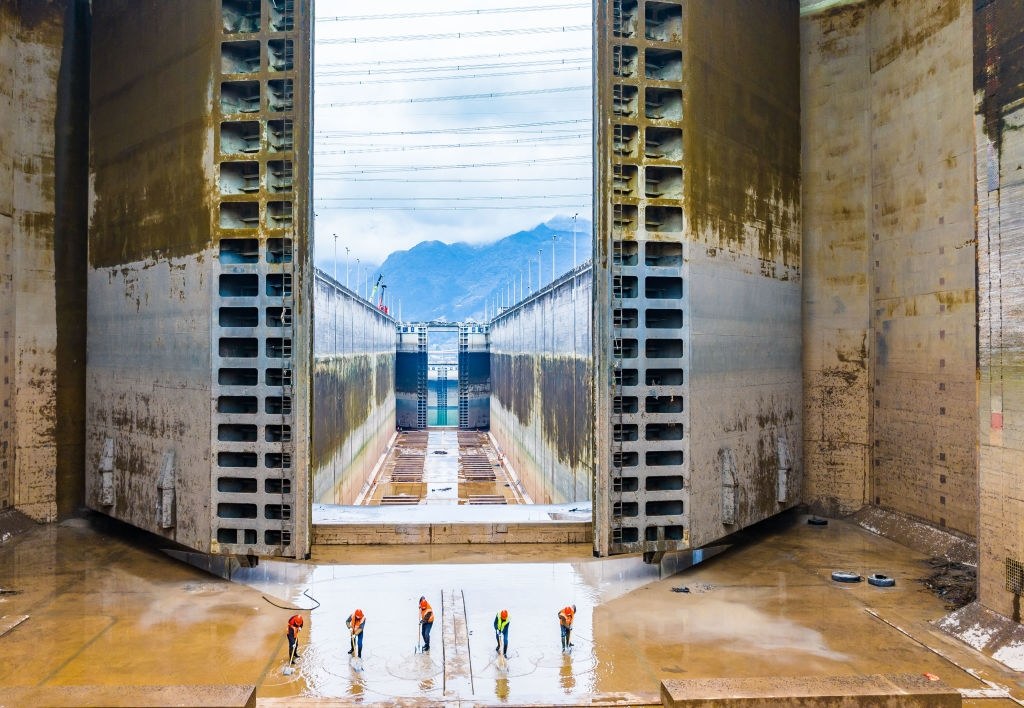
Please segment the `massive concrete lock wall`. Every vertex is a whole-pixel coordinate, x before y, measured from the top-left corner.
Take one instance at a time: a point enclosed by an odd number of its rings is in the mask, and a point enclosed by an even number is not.
[[[309,184],[311,53],[309,3],[289,0],[184,0],[180,2],[92,1],[93,29],[91,72],[86,500],[90,507],[203,552],[305,556],[309,543],[308,436],[312,353]]]
[[[593,467],[592,344],[591,332],[592,292],[592,267],[585,263],[523,301],[499,314],[490,324],[490,430],[533,502],[546,504],[583,501],[592,499]]]
[[[804,17],[801,24],[803,50],[804,158],[805,324],[807,499],[816,509],[846,514],[869,502],[969,534],[977,533],[977,482],[975,462],[975,263],[971,89],[972,8],[966,0],[950,0],[930,4],[886,2],[853,3]]]
[[[973,20],[976,165],[978,229],[978,326],[980,375],[978,429],[980,436],[979,481],[979,599],[983,605],[1021,622],[1021,598],[1024,593],[1024,439],[1024,231],[1024,32],[1024,6],[1019,2],[996,0],[977,4]]]
[[[595,358],[596,442],[595,545],[598,552],[657,552],[706,544],[800,502],[801,485],[800,242],[800,124],[798,7],[795,2],[609,0],[596,3],[596,69]]]
[[[21,1],[0,3],[0,510],[14,508],[41,522],[74,512],[82,504],[82,486],[85,306],[84,286],[85,218],[88,64],[88,4],[79,0]]]
[[[395,383],[397,332],[393,319],[322,272],[317,271],[314,296],[315,314],[315,353],[312,385],[313,409],[311,465],[314,502],[330,504],[354,504],[369,478],[371,471],[394,435],[396,410]]]

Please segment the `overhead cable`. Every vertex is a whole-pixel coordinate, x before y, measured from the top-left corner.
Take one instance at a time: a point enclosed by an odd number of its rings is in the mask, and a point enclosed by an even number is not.
[[[373,131],[369,132],[353,131],[316,131],[315,136],[342,136],[346,137],[377,136],[389,136],[443,134],[470,132],[502,131],[509,129],[529,128],[586,123],[591,123],[591,118],[573,119],[492,125],[472,126],[439,129],[398,131]]]
[[[441,10],[407,13],[336,16],[316,17],[316,23],[339,22],[349,22],[381,20],[410,19],[432,17],[517,13],[522,12],[535,12],[589,8],[592,4],[576,2],[577,3],[566,3],[542,5],[452,10]]]
[[[589,84],[584,85],[512,91],[475,94],[420,97],[416,98],[382,99],[363,101],[339,102],[316,104],[317,107],[350,107],[375,105],[435,102],[485,99],[516,96],[571,92],[589,90],[593,87]]]
[[[575,66],[562,65],[539,69],[473,74],[431,76],[415,76],[403,78],[370,79],[354,81],[315,81],[316,88],[330,86],[374,86],[390,83],[407,83],[427,81],[449,80],[459,80],[489,78],[507,76],[518,76],[538,74],[549,74],[562,72],[590,70],[589,61],[587,65]]]
[[[388,35],[364,37],[328,38],[317,40],[317,44],[329,45],[338,44],[356,44],[386,42],[397,42],[431,40],[459,39],[483,37],[521,35],[563,33],[577,32],[592,29],[590,24],[545,27],[509,28],[493,30],[482,30],[465,32],[437,33],[414,35]]]
[[[358,71],[347,68],[334,71],[323,71],[318,68],[315,76],[356,76],[386,74],[398,74],[431,73],[445,71],[456,71],[521,67],[547,67],[557,65],[578,64],[582,63],[589,65],[593,58],[589,55],[562,59],[549,59],[525,61],[454,64],[448,63],[440,65],[424,65],[418,62],[416,66],[408,67],[370,68]]]
[[[535,56],[551,54],[560,54],[593,51],[590,46],[547,49],[534,49],[515,52],[505,52],[436,57],[413,57],[408,59],[394,58],[358,61],[324,62],[317,60],[316,65],[317,71],[330,67],[338,66],[349,70],[353,67],[382,65],[392,67],[403,64],[421,65],[436,62],[458,62],[469,59],[497,58],[523,56]]]

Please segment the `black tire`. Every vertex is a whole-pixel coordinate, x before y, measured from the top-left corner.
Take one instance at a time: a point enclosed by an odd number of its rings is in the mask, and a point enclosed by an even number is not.
[[[850,571],[833,571],[830,578],[834,581],[844,583],[857,583],[864,579],[860,575]]]
[[[868,576],[868,584],[877,587],[893,587],[895,584],[895,579],[883,574],[876,573]]]
[[[828,520],[823,518],[813,516],[807,519],[807,524],[814,526],[824,526],[828,525]]]

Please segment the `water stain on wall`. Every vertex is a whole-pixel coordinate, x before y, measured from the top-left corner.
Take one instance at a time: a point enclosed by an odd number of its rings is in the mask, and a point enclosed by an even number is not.
[[[982,92],[980,112],[984,119],[984,132],[996,146],[997,151],[1001,151],[1002,133],[1005,128],[1003,117],[1003,108],[1024,99],[1024,32],[1020,32],[1024,24],[1024,0],[990,0],[975,3],[976,8],[973,21],[974,47],[973,72],[975,93]]]
[[[541,358],[539,365],[540,373],[541,409],[544,437],[560,462],[575,470],[585,467],[589,469],[592,462],[593,430],[592,401],[592,365],[590,361],[577,358],[545,356]]]
[[[527,355],[512,355],[500,353],[491,353],[491,375],[492,394],[501,406],[512,411],[521,425],[528,425],[532,416],[535,394],[534,358]]]
[[[337,358],[318,359],[313,366],[313,411],[311,467],[314,471],[329,463],[351,434],[368,419],[375,396],[376,386],[374,379],[376,367],[372,356],[363,354]]]
[[[737,0],[687,2],[684,23],[687,29],[683,92],[686,171],[684,204],[689,230],[710,244],[748,253],[766,262],[800,267],[801,239],[795,216],[800,206],[800,158],[799,21],[797,9],[785,3],[748,3]],[[731,18],[756,14],[749,22],[735,23]],[[747,243],[752,230],[757,233],[757,244]]]
[[[910,23],[904,26],[902,32],[889,43],[880,47],[872,53],[870,67],[872,72],[878,71],[888,65],[905,51],[914,50],[932,39],[936,33],[955,21],[959,17],[961,10],[968,6],[963,0],[941,0],[930,4],[929,12],[923,15],[923,21]],[[889,5],[888,11],[895,17],[899,16],[899,0],[872,0],[872,8],[879,8],[885,5]]]
[[[160,257],[169,258],[198,253],[211,242],[210,170],[208,145],[212,143],[211,87],[194,77],[208,75],[218,47],[208,1],[193,0],[171,3],[146,3],[144,11],[136,0],[106,0],[92,3],[93,23],[91,90],[91,166],[95,197],[91,217],[89,260],[93,269]],[[135,31],[139,22],[162,28],[158,31]]]

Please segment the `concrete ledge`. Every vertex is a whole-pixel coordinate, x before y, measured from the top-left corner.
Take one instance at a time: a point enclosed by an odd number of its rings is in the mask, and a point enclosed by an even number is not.
[[[375,524],[318,524],[313,526],[313,545],[427,545],[450,544],[575,544],[592,543],[593,535],[591,522],[561,522],[464,523],[409,523],[389,525]]]
[[[97,705],[117,707],[136,706],[147,708],[162,706],[198,706],[217,708],[256,708],[256,689],[254,685],[178,685],[156,686],[121,686],[113,685],[65,686],[55,685],[35,687],[4,687],[0,693],[0,708],[8,706],[50,706],[57,708]]]
[[[932,681],[920,675],[875,675],[856,676],[784,677],[672,680],[663,681],[661,692],[663,705],[668,708],[685,707],[719,708],[723,707],[766,708],[780,705],[828,708],[890,707],[957,708],[962,705],[961,693],[939,681]]]

